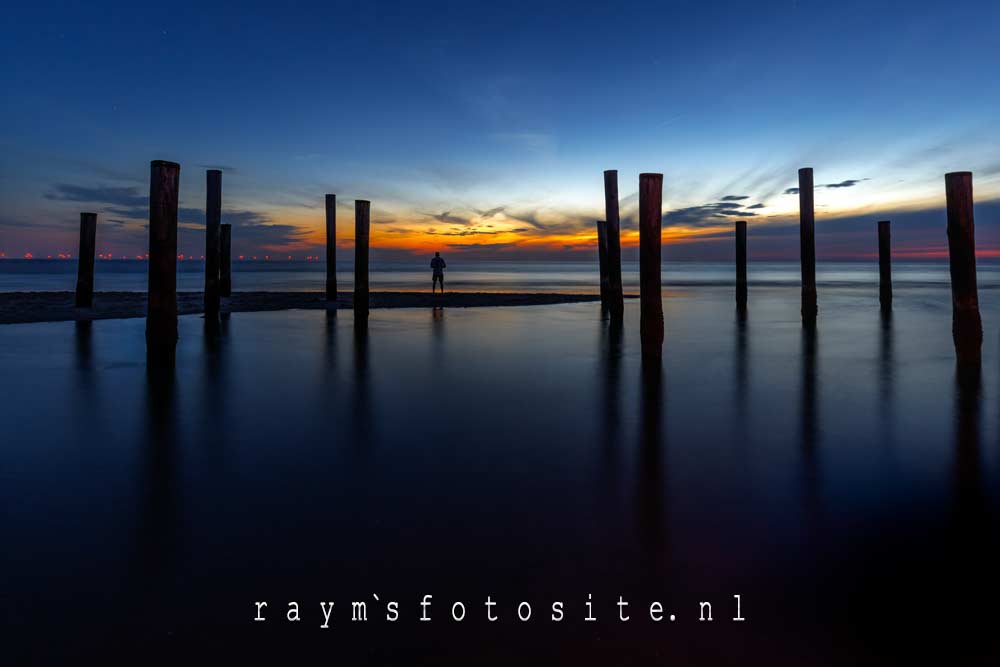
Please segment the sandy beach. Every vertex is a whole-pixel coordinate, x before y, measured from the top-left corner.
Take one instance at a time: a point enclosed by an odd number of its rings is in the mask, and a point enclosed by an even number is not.
[[[74,307],[74,293],[66,291],[56,292],[18,292],[0,293],[0,324],[67,321],[80,321],[142,317],[146,315],[147,294],[141,292],[102,292],[95,294],[95,307],[91,309],[78,309]],[[424,292],[387,292],[371,292],[371,308],[393,308],[515,306],[560,304],[599,301],[598,294],[530,293],[451,293],[434,295]],[[298,309],[327,309],[329,305],[322,292],[259,292],[235,292],[231,297],[222,299],[222,312],[250,312]],[[203,296],[201,292],[178,292],[178,315],[203,313]],[[353,306],[353,295],[349,292],[339,292],[336,308],[350,310]]]

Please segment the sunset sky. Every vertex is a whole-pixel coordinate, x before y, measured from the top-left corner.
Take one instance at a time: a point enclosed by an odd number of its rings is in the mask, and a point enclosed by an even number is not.
[[[323,194],[337,193],[340,251],[350,255],[354,198],[372,200],[374,258],[399,259],[436,250],[480,259],[588,259],[595,251],[594,220],[603,217],[602,170],[619,169],[624,245],[635,246],[638,173],[664,172],[664,254],[667,259],[722,259],[730,256],[732,221],[749,220],[752,258],[797,258],[797,168],[815,168],[818,254],[829,259],[872,256],[876,219],[891,218],[897,254],[929,257],[944,251],[944,172],[974,171],[978,243],[984,254],[1000,253],[1000,2],[760,2],[520,3],[214,3],[22,3],[7,8],[0,32],[0,203],[0,251],[8,257],[76,252],[79,210],[99,212],[98,250],[133,256],[145,252],[149,160],[166,159],[181,163],[180,251],[201,254],[206,168],[223,168],[224,222],[234,223],[233,253],[306,256],[323,252]]]

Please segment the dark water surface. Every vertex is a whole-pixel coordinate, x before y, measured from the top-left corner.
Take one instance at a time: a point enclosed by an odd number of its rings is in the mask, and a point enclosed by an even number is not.
[[[595,304],[435,311],[374,311],[366,334],[355,331],[351,312],[238,313],[207,334],[201,316],[182,317],[174,381],[147,379],[142,320],[0,326],[3,445],[0,450],[4,633],[18,650],[170,657],[200,651],[260,659],[272,651],[317,652],[329,662],[584,663],[763,664],[884,664],[922,657],[958,664],[997,664],[1000,593],[998,522],[1000,360],[997,316],[985,308],[984,363],[979,378],[956,375],[946,289],[897,290],[893,317],[883,319],[869,289],[841,288],[821,292],[818,331],[802,330],[795,288],[754,289],[746,322],[736,318],[729,288],[672,290],[664,301],[666,336],[662,366],[644,367],[638,355],[638,304],[629,302],[623,332],[611,330]],[[351,622],[351,601],[368,601],[368,622]],[[676,621],[651,622],[648,605],[656,600]],[[330,628],[324,631],[320,602],[336,602]],[[429,623],[418,622],[423,595],[433,594]],[[450,618],[453,601],[464,601],[468,614],[460,624]],[[700,601],[712,602],[714,622],[698,622]],[[301,603],[301,622],[285,621],[288,601]],[[399,622],[386,622],[386,601],[398,601]],[[268,600],[265,623],[252,622],[258,600]],[[554,601],[564,602],[565,621],[549,620]],[[533,607],[528,623],[516,619],[522,600]],[[625,624],[619,620],[618,595],[629,602]],[[588,593],[598,621],[586,623]],[[499,622],[486,621],[488,594]],[[734,622],[738,593],[745,622]]]

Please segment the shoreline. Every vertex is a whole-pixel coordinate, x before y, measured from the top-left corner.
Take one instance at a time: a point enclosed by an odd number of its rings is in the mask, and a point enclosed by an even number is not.
[[[135,318],[146,316],[147,294],[143,292],[95,292],[93,309],[77,309],[74,305],[74,291],[53,292],[0,292],[0,325],[7,324]],[[385,292],[370,292],[371,309],[448,307],[457,308],[544,305],[600,301],[600,294],[469,292],[457,292],[434,295],[424,292]],[[222,313],[272,311],[298,309],[324,310],[330,307],[323,292],[235,292],[232,296],[222,298]],[[178,316],[204,313],[202,292],[178,292]],[[337,309],[353,309],[353,296],[350,292],[338,292]],[[626,294],[625,299],[636,297]]]

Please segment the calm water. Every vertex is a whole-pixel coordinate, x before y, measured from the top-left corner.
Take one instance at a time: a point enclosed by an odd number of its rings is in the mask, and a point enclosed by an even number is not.
[[[315,652],[331,663],[526,663],[648,664],[897,664],[920,657],[948,664],[996,664],[1000,490],[1000,319],[987,306],[982,377],[958,380],[953,359],[948,291],[898,288],[892,320],[882,320],[870,289],[822,289],[818,333],[800,327],[796,288],[754,289],[746,323],[734,317],[731,289],[677,289],[663,301],[667,330],[662,367],[643,367],[638,356],[637,303],[627,303],[624,332],[610,331],[594,304],[518,308],[374,311],[366,334],[354,330],[351,312],[234,313],[215,338],[196,316],[181,318],[176,377],[170,382],[146,378],[142,319],[0,326],[3,444],[0,448],[5,645],[48,651],[183,654],[266,657],[271,651]],[[352,600],[368,600],[369,622],[350,622]],[[678,620],[653,624],[647,614],[654,600]],[[322,631],[320,601],[335,601],[334,624]],[[469,614],[461,624],[449,618],[453,601],[465,601]],[[430,623],[418,622],[422,595],[433,594]],[[699,623],[699,601],[713,602],[715,622]],[[268,622],[253,623],[257,600],[269,600]],[[385,622],[386,600],[399,601],[400,622]],[[292,599],[302,604],[299,624],[283,620]],[[549,621],[552,601],[565,602],[565,622]],[[732,594],[741,594],[744,623],[733,623]],[[618,622],[618,595],[629,601],[630,622]],[[498,623],[486,622],[486,595],[497,603]],[[521,600],[534,608],[530,622],[515,620]],[[584,622],[588,593],[598,622]]]
[[[576,262],[476,261],[465,263],[456,258],[448,260],[447,287],[457,291],[498,291],[596,293],[598,289],[597,262]],[[233,288],[237,291],[313,291],[325,289],[325,270],[324,262],[252,261],[233,262]],[[71,291],[75,289],[76,262],[56,260],[2,260],[0,264],[0,292],[21,291]],[[663,283],[669,286],[728,285],[735,281],[732,263],[665,262],[663,266]],[[372,262],[370,282],[372,289],[409,291],[428,289],[431,273],[422,261],[410,263]],[[97,261],[94,287],[99,291],[146,291],[146,262],[133,260]],[[873,262],[821,262],[817,268],[817,280],[821,286],[875,286],[878,280],[877,264]],[[949,286],[949,276],[947,262],[894,262],[893,281],[896,286]],[[751,262],[748,271],[750,284],[761,286],[799,285],[800,269],[797,262]],[[204,265],[200,260],[178,261],[178,290],[199,292],[203,286]],[[1000,286],[1000,262],[980,260],[978,268],[980,288],[991,289]],[[626,290],[638,292],[638,262],[623,262],[623,279]],[[353,287],[353,265],[341,262],[337,285],[344,291]]]

